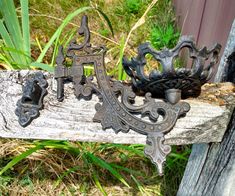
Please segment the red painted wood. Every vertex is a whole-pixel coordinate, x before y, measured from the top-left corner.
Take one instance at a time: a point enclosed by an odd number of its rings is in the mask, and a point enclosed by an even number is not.
[[[178,24],[181,29],[181,35],[193,35],[198,46],[206,46],[210,47],[217,42],[222,45],[222,49],[221,54],[222,54],[226,43],[229,32],[230,32],[231,26],[235,17],[235,0],[172,0],[175,8],[177,19]]]

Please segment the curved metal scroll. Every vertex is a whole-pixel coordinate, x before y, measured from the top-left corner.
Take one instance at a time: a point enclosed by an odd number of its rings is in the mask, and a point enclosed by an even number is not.
[[[95,94],[99,96],[101,103],[97,103],[95,107],[96,111],[93,121],[101,123],[103,129],[112,128],[117,133],[121,131],[126,133],[131,129],[141,134],[147,135],[147,145],[145,148],[145,153],[157,167],[160,174],[163,174],[163,164],[166,159],[166,155],[170,153],[171,147],[164,144],[164,135],[173,128],[178,118],[188,112],[190,108],[189,104],[184,102],[179,102],[180,96],[173,96],[173,99],[170,103],[169,100],[157,102],[151,98],[151,93],[146,93],[143,105],[136,106],[134,103],[135,98],[135,94],[129,86],[125,86],[120,82],[111,80],[106,74],[104,62],[104,57],[106,50],[104,47],[92,47],[89,42],[89,39],[85,39],[84,43],[81,45],[74,43],[70,44],[65,55],[62,47],[60,47],[58,56],[56,61],[58,66],[55,69],[55,77],[57,80],[58,87],[57,92],[57,97],[59,101],[63,101],[63,81],[68,80],[73,81],[75,90],[75,94],[77,98],[91,99],[92,95]],[[93,76],[86,77],[84,74],[84,64],[93,64],[97,81],[97,83],[93,81]],[[81,29],[88,29],[87,24],[87,17],[83,16],[81,25]],[[66,57],[72,59],[72,66],[68,67],[64,66]],[[89,31],[84,31],[85,38],[90,37]],[[173,89],[173,94],[181,93]],[[143,119],[143,117],[148,117],[148,120]],[[117,98],[120,97],[121,101]]]

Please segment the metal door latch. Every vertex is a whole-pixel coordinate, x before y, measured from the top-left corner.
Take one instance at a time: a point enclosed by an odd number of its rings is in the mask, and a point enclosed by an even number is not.
[[[38,72],[35,74],[29,75],[29,76],[26,81],[24,86],[22,87],[23,89],[23,95],[21,99],[17,101],[17,107],[15,111],[15,113],[18,117],[19,124],[23,127],[25,127],[31,123],[31,121],[39,116],[39,110],[43,108],[43,99],[47,92],[46,87],[47,89],[48,84],[42,72]]]

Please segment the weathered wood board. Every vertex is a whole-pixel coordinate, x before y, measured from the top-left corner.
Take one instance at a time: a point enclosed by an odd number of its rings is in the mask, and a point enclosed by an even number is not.
[[[235,194],[235,130],[235,114],[233,117],[221,143],[214,143],[210,145],[206,144],[197,144],[192,150],[188,164],[185,173],[184,177],[182,181],[177,195],[180,196],[234,196]]]
[[[235,196],[235,110],[233,116],[226,132],[221,143],[201,144],[194,144],[192,150],[185,172],[178,191],[177,196]],[[234,20],[227,42],[224,52],[221,59],[215,79],[215,82],[228,81],[234,81],[235,76],[234,73],[234,68],[235,64],[233,65],[227,62],[229,56],[233,54],[234,56],[235,48],[235,20]]]
[[[31,124],[25,128],[23,128],[19,125],[17,117],[14,112],[16,107],[16,102],[22,97],[22,85],[27,75],[33,71],[0,71],[0,137],[5,138],[39,139],[91,141],[98,142],[123,143],[134,143],[145,144],[146,140],[146,136],[131,131],[128,133],[121,133],[115,134],[113,130],[110,129],[105,131],[101,129],[101,124],[92,122],[92,119],[95,113],[94,105],[98,102],[98,98],[94,95],[91,101],[79,100],[74,96],[72,83],[65,86],[65,100],[62,102],[58,102],[56,98],[56,83],[51,74],[46,74],[49,83],[48,94],[44,99],[44,109],[40,111],[40,115],[37,119],[33,120]],[[185,100],[190,104],[191,109],[184,118],[178,120],[173,130],[165,136],[165,143],[175,145],[198,143],[220,142],[222,139],[230,119],[233,108],[233,105],[224,105],[222,106],[203,101],[199,99],[193,99],[189,100]],[[142,98],[137,96],[137,103],[141,103]]]

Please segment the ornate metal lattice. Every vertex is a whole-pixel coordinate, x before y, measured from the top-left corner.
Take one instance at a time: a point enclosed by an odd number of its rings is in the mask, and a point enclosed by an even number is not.
[[[205,47],[199,50],[196,47],[194,42],[192,38],[188,36],[182,36],[179,41],[175,48],[171,49],[165,49],[161,51],[157,51],[152,48],[149,43],[145,43],[140,45],[138,49],[138,55],[130,61],[123,57],[123,66],[126,72],[132,79],[133,89],[138,93],[142,93],[151,92],[153,96],[160,97],[164,97],[164,92],[169,89],[177,89],[181,90],[183,98],[191,97],[195,97],[199,95],[201,90],[201,86],[205,83],[211,79],[213,71],[214,66],[218,60],[218,55],[222,45],[216,44],[209,50]],[[175,69],[174,64],[174,60],[178,57],[180,52],[184,48],[188,48],[190,58],[193,60],[193,64],[192,68],[183,68]],[[149,75],[145,75],[144,68],[146,64],[146,54],[151,54],[155,60],[159,62],[162,67],[162,72],[158,70],[152,70]],[[205,66],[206,61],[210,59],[209,65]]]

